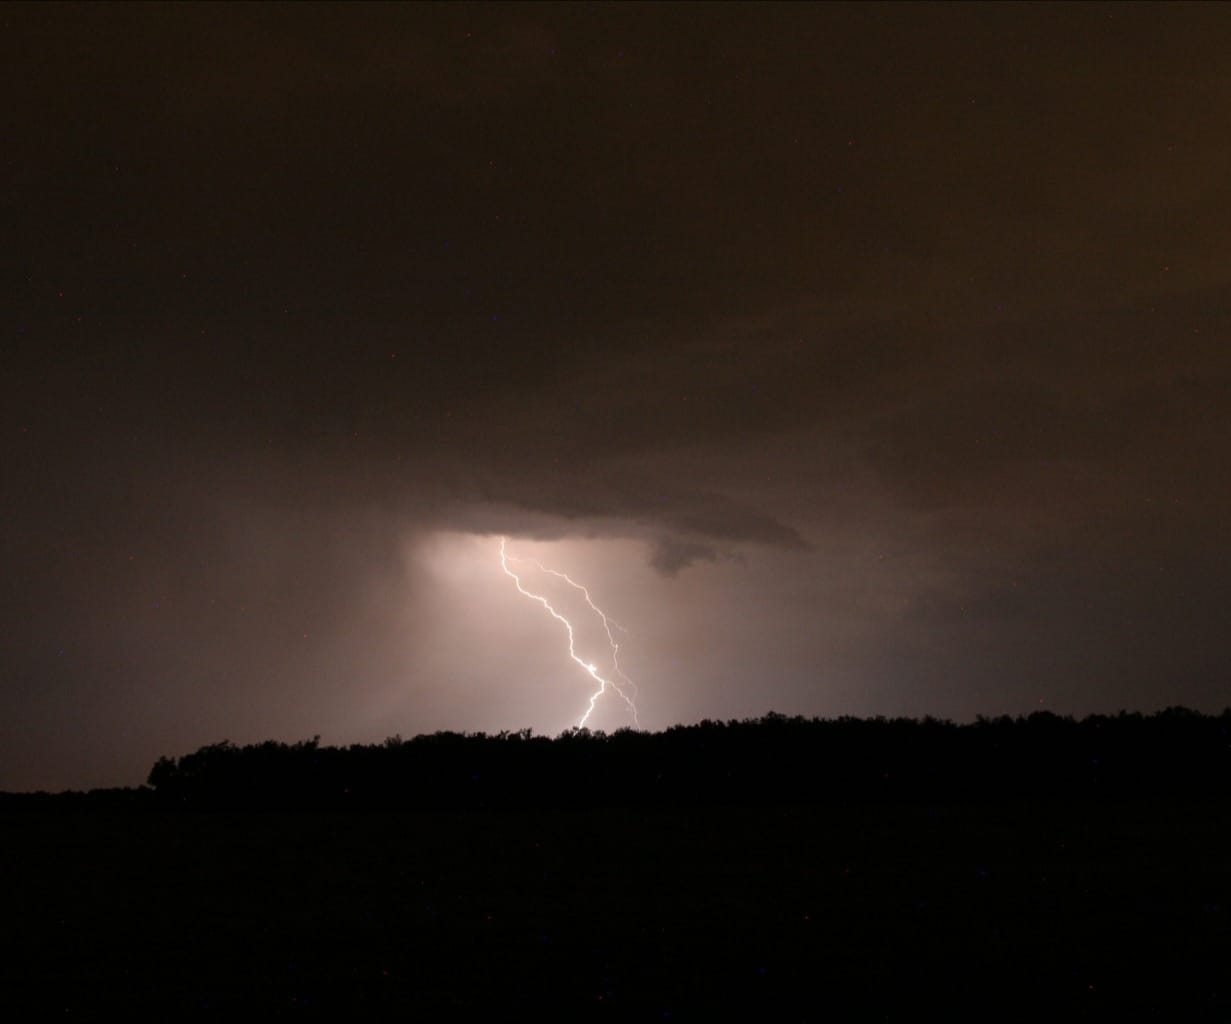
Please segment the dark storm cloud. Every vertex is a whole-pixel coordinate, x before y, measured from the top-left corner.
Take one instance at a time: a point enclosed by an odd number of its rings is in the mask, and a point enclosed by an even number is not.
[[[711,546],[673,539],[663,539],[653,547],[650,557],[651,564],[661,573],[672,576],[698,561],[716,561],[720,554]]]
[[[223,728],[248,706],[302,708],[306,734],[334,678],[396,673],[393,635],[430,636],[389,608],[425,609],[400,563],[407,542],[440,531],[640,541],[647,561],[698,605],[688,582],[757,555],[779,569],[747,597],[766,631],[800,611],[773,586],[810,603],[801,633],[826,616],[865,646],[842,662],[890,710],[906,691],[946,693],[952,712],[999,711],[981,680],[1039,635],[1056,649],[1048,671],[1095,704],[1127,699],[1096,656],[1132,632],[1143,665],[1183,646],[1204,700],[1224,642],[1201,616],[1182,626],[1170,603],[1220,595],[1230,497],[1227,243],[1230,215],[1225,8],[1139,5],[182,6],[12,5],[0,13],[11,121],[3,210],[6,232],[3,534],[7,729],[39,736],[91,717],[140,733],[138,704],[159,726],[203,714]],[[779,692],[818,708],[815,663],[835,653],[782,641],[794,653]],[[1033,685],[1023,672],[1003,700],[1020,703]],[[1161,565],[1185,583],[1157,589]]]

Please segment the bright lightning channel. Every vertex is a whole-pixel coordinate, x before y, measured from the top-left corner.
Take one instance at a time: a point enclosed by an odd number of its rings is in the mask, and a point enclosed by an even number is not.
[[[637,687],[618,665],[619,646],[612,629],[626,632],[620,624],[606,614],[594,603],[587,588],[575,581],[565,573],[547,567],[536,560],[512,556],[507,553],[507,538],[502,536],[499,547],[501,564],[504,573],[512,579],[520,593],[539,604],[555,619],[564,625],[567,632],[569,657],[589,675],[599,686],[590,696],[587,709],[578,722],[578,728],[585,727],[599,700],[609,687],[629,706],[635,725],[639,727],[639,719],[636,704]],[[510,563],[533,565],[542,572],[562,580],[573,588],[581,592],[587,605],[602,621],[611,650],[614,678],[607,678],[600,674],[595,663],[585,661],[576,653],[574,628],[572,622],[553,607],[546,597],[526,589],[519,574],[510,567]]]

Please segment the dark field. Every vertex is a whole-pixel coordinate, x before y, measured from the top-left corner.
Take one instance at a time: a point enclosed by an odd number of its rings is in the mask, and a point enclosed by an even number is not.
[[[12,799],[0,816],[4,907],[3,1000],[12,1009],[85,1019],[108,1010],[325,1013],[343,1009],[532,1015],[704,1019],[726,1010],[745,1018],[915,1020],[923,1014],[993,1020],[1013,1017],[1231,1019],[1231,804],[1220,798],[1190,799],[754,804],[443,810],[169,810],[137,797],[108,807],[62,799]]]

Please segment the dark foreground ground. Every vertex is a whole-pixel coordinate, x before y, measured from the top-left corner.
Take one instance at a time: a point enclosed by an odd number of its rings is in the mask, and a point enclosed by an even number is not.
[[[286,1015],[358,1011],[471,1015],[702,1020],[724,1010],[745,1019],[915,1020],[920,1019],[1116,1019],[1231,1020],[1231,803],[1207,797],[1180,802],[1165,799],[993,802],[612,807],[529,810],[171,810],[145,802],[107,807],[17,801],[0,811],[3,914],[2,1001],[11,1010],[82,1019],[116,1008],[144,1014],[247,1010]]]

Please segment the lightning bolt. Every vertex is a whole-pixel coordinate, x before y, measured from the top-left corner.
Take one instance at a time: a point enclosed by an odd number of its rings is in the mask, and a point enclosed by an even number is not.
[[[507,538],[501,536],[499,547],[502,571],[513,580],[518,591],[544,608],[554,619],[563,624],[567,632],[569,656],[598,686],[590,696],[587,709],[578,722],[578,728],[585,727],[599,700],[609,688],[625,702],[632,713],[634,724],[639,727],[639,719],[636,704],[637,686],[620,668],[618,658],[620,646],[612,629],[627,632],[621,625],[601,610],[594,602],[587,588],[564,573],[547,567],[537,560],[515,557],[507,553]],[[589,609],[597,615],[602,622],[611,649],[613,678],[607,678],[600,674],[595,664],[584,660],[576,653],[574,628],[572,622],[555,608],[546,597],[526,589],[520,576],[509,563],[533,565],[542,572],[562,580],[582,594]]]

